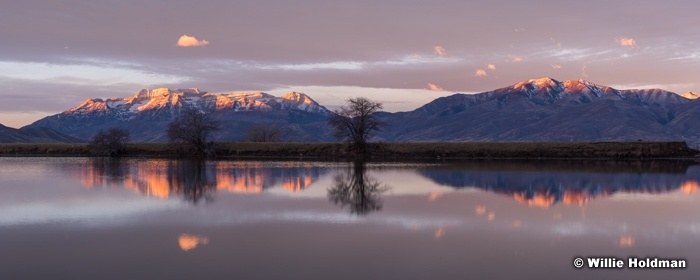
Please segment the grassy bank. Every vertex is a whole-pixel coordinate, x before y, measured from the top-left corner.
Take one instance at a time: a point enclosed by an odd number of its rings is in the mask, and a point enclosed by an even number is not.
[[[695,157],[699,152],[690,148],[683,142],[511,142],[442,142],[440,143],[376,143],[371,145],[371,157],[379,159],[462,158],[623,158],[672,158]],[[217,157],[261,158],[346,158],[350,156],[347,145],[335,143],[252,143],[236,142],[234,143],[216,143],[215,148]],[[0,156],[89,156],[90,152],[86,144],[0,144]],[[130,143],[124,156],[185,157],[189,154],[184,146],[162,143]]]

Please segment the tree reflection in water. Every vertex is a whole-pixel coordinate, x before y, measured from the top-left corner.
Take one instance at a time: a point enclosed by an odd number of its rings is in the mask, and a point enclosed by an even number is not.
[[[358,161],[353,164],[353,168],[348,170],[347,174],[340,174],[335,177],[333,187],[328,189],[328,199],[335,204],[344,207],[348,207],[351,214],[366,215],[372,212],[381,210],[383,204],[381,194],[389,189],[389,187],[380,183],[380,182],[366,174],[366,167],[364,162]]]
[[[122,184],[128,176],[128,167],[126,163],[119,158],[107,157],[96,157],[91,159],[92,170],[91,178],[96,181],[92,183],[109,186]]]
[[[215,179],[207,174],[206,162],[202,160],[183,160],[179,161],[174,161],[169,165],[168,174],[171,190],[175,193],[182,193],[185,199],[191,203],[196,204],[201,201],[209,202],[213,201],[213,194],[216,190],[216,183]]]

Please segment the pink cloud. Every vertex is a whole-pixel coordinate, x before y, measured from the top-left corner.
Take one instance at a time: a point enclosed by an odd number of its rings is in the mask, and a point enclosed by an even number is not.
[[[625,47],[630,47],[632,48],[637,46],[636,40],[634,38],[624,37],[623,37],[616,40],[619,45]]]
[[[192,47],[205,46],[209,44],[210,43],[206,40],[199,40],[193,36],[183,35],[178,39],[177,46],[184,47]]]
[[[521,62],[523,60],[522,57],[517,56],[513,55],[510,56],[510,57],[513,62]]]
[[[487,68],[491,70],[495,70],[496,68],[495,64],[489,64],[488,63]]]
[[[550,66],[554,69],[561,69],[562,67],[562,66],[557,64],[553,64]]]
[[[483,69],[479,69],[475,70],[475,76],[478,77],[482,77],[487,75],[486,71]]]
[[[436,45],[434,48],[434,53],[439,56],[446,56],[446,52],[445,50],[442,46]]]
[[[429,83],[428,84],[427,89],[431,90],[432,91],[442,91],[445,90],[441,87],[435,84]]]

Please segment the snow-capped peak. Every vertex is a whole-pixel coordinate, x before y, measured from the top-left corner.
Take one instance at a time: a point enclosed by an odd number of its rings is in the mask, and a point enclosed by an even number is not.
[[[680,95],[683,97],[689,99],[696,99],[700,98],[700,97],[697,93],[690,91],[689,91],[682,94]]]
[[[528,82],[531,84],[537,85],[539,88],[550,87],[560,87],[562,83],[554,79],[547,77],[543,77],[545,78],[534,79],[530,79]]]
[[[560,97],[561,94],[583,93],[592,93],[598,96],[600,96],[606,92],[609,92],[614,89],[608,87],[599,85],[585,80],[570,80],[560,81],[547,77],[542,78],[525,80],[512,86],[512,88],[521,91],[530,92],[532,93],[539,92],[551,94],[555,94]]]
[[[517,94],[522,94],[536,103],[545,104],[550,104],[563,99],[576,103],[587,103],[594,99],[602,98],[611,99],[629,99],[640,100],[644,102],[660,104],[678,104],[689,101],[687,100],[700,98],[700,95],[690,92],[681,95],[660,89],[629,89],[619,90],[608,86],[604,86],[581,79],[577,80],[567,80],[560,82],[554,79],[545,77],[545,78],[527,80],[517,83],[510,87],[503,88],[495,91],[496,93]]]
[[[302,104],[317,104],[315,105],[319,104],[317,103],[307,95],[303,93],[299,92],[289,92],[281,97],[281,98],[292,101]]]
[[[213,94],[201,91],[197,88],[181,89],[159,88],[155,89],[142,89],[132,96],[124,98],[94,99],[89,99],[77,106],[64,112],[70,114],[75,113],[81,115],[112,114],[121,119],[131,119],[142,113],[148,112],[148,115],[169,114],[176,114],[183,108],[196,108],[200,110],[209,112],[218,111],[260,111],[283,110],[299,110],[309,112],[325,114],[329,112],[326,108],[320,105],[304,93],[292,92],[281,97],[277,97],[263,92],[236,92]]]
[[[512,87],[518,90],[529,91],[537,91],[543,89],[551,89],[556,91],[564,89],[564,87],[562,83],[554,79],[547,77],[542,78],[526,80],[516,84]]]
[[[77,106],[67,110],[64,112],[69,113],[81,112],[83,113],[93,111],[105,110],[107,107],[106,103],[101,99],[97,98],[93,98],[95,99],[87,99]]]
[[[327,113],[327,109],[321,106],[309,96],[303,93],[299,92],[290,92],[280,97],[284,100],[291,102],[296,109],[306,111],[308,112]]]
[[[231,98],[248,98],[252,99],[263,98],[275,98],[274,96],[264,92],[229,92],[231,93],[222,94],[222,96],[225,96]]]
[[[133,97],[137,99],[149,99],[161,97],[166,97],[172,95],[180,95],[184,96],[193,95],[198,95],[196,96],[202,95],[207,92],[201,92],[198,88],[180,89],[158,88],[156,89],[143,89],[136,93]]]

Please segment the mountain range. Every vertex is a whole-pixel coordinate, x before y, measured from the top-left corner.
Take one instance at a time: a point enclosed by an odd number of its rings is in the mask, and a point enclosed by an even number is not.
[[[661,169],[628,167],[614,165],[602,167],[598,170],[587,170],[578,162],[574,170],[568,170],[560,165],[560,169],[553,173],[550,166],[537,170],[533,166],[542,167],[543,163],[527,165],[524,161],[504,168],[502,164],[494,168],[485,162],[461,165],[457,167],[441,167],[419,168],[417,172],[437,184],[460,189],[478,189],[513,197],[517,201],[533,206],[547,208],[557,203],[578,205],[582,205],[592,200],[610,196],[617,193],[652,194],[670,193],[679,190],[688,194],[695,192],[700,188],[697,179],[700,174],[700,168],[696,165],[682,166],[665,165],[667,163],[655,164]]]
[[[561,82],[550,78],[544,78],[524,81],[508,87],[478,94],[457,94],[439,98],[413,111],[388,114],[383,116],[390,124],[389,129],[381,136],[390,141],[569,141],[674,140],[689,138],[700,133],[696,120],[700,119],[699,103],[690,98],[692,93],[687,93],[686,97],[661,89],[619,90],[582,80]]]
[[[436,99],[412,111],[391,113],[382,111],[376,115],[390,125],[375,137],[375,141],[597,141],[684,140],[698,147],[700,110],[698,96],[691,92],[679,94],[659,89],[642,89],[620,90],[582,80],[557,81],[548,77],[523,81],[507,87],[476,94],[456,94]],[[100,129],[120,127],[129,131],[135,142],[167,142],[166,125],[186,109],[194,108],[211,115],[221,123],[222,129],[215,137],[216,141],[241,141],[250,127],[257,124],[273,125],[281,130],[285,141],[307,142],[334,141],[326,120],[331,112],[304,93],[292,92],[280,97],[261,92],[249,92],[213,94],[194,89],[144,89],[126,98],[89,99],[77,106],[58,114],[41,119],[23,128],[48,128],[75,138],[88,139]]]
[[[166,130],[168,124],[186,110],[195,109],[212,115],[221,125],[222,129],[215,136],[215,141],[237,141],[242,140],[250,127],[257,124],[265,124],[279,127],[286,139],[297,141],[316,141],[329,138],[323,133],[328,133],[325,122],[330,111],[313,100],[304,93],[291,92],[281,97],[277,97],[261,92],[252,92],[212,94],[195,89],[174,89],[161,88],[153,90],[144,89],[131,96],[125,98],[89,99],[77,106],[62,113],[44,118],[35,122],[27,127],[47,127],[78,138],[88,139],[99,130],[115,127],[122,128],[130,132],[132,141],[139,142],[164,142],[168,141]]]

